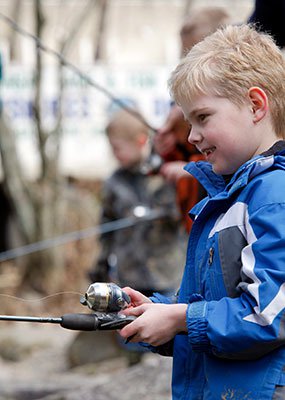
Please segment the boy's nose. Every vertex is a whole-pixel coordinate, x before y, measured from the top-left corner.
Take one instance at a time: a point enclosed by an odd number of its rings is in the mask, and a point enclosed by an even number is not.
[[[194,145],[195,145],[201,141],[202,140],[202,136],[196,128],[192,125],[191,125],[188,136],[188,142]]]

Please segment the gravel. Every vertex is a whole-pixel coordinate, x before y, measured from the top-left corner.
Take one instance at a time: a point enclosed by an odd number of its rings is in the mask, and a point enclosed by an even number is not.
[[[129,400],[170,400],[171,359],[150,353],[145,354],[141,363],[128,367],[125,357],[120,357],[94,364],[87,364],[71,369],[68,364],[67,350],[75,337],[76,332],[65,330],[58,326],[21,323],[2,323],[0,333],[0,400],[112,400],[122,399]]]

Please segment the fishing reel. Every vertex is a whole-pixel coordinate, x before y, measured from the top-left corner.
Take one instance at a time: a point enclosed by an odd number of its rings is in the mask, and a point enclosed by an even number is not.
[[[131,301],[129,296],[117,285],[113,283],[106,283],[96,282],[91,284],[87,290],[84,297],[80,299],[81,304],[88,306],[92,310],[96,312],[118,312],[128,307]]]
[[[89,286],[84,296],[80,300],[81,304],[86,306],[90,309],[94,311],[99,323],[98,329],[103,330],[119,329],[131,322],[136,318],[133,316],[127,316],[118,312],[128,307],[131,301],[130,297],[117,285],[113,283],[109,283],[95,282]]]

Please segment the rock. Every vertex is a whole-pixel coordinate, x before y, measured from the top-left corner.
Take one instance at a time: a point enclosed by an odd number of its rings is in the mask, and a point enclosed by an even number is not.
[[[15,361],[13,362],[19,361],[23,359],[29,354],[30,354],[33,349],[33,347],[31,346],[23,345],[13,338],[9,337],[5,338],[0,341],[0,355],[2,359],[9,361]]]
[[[92,363],[96,363],[101,361],[119,357],[122,356],[122,349],[119,344],[117,338],[117,333],[113,331],[95,331],[93,332],[79,332],[73,341],[70,345],[67,351],[67,358],[71,367],[74,367],[86,364]]]
[[[101,382],[94,378],[94,383],[84,384],[76,389],[64,391],[46,396],[38,398],[38,400],[77,400],[81,399],[88,400],[119,400],[117,399],[132,400],[135,398],[137,400],[171,400],[171,394],[170,386],[171,376],[171,359],[152,354],[148,354],[144,356],[144,361],[136,366],[110,374],[105,376],[106,379]]]

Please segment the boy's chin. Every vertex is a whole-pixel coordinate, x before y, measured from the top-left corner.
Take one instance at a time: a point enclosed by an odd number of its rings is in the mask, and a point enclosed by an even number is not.
[[[224,173],[222,169],[217,167],[216,166],[212,164],[212,169],[214,173],[220,175],[224,175]]]
[[[228,175],[232,175],[234,173],[233,168],[224,168],[220,167],[220,169],[218,166],[212,165],[212,169],[215,174],[220,175],[226,176]]]

